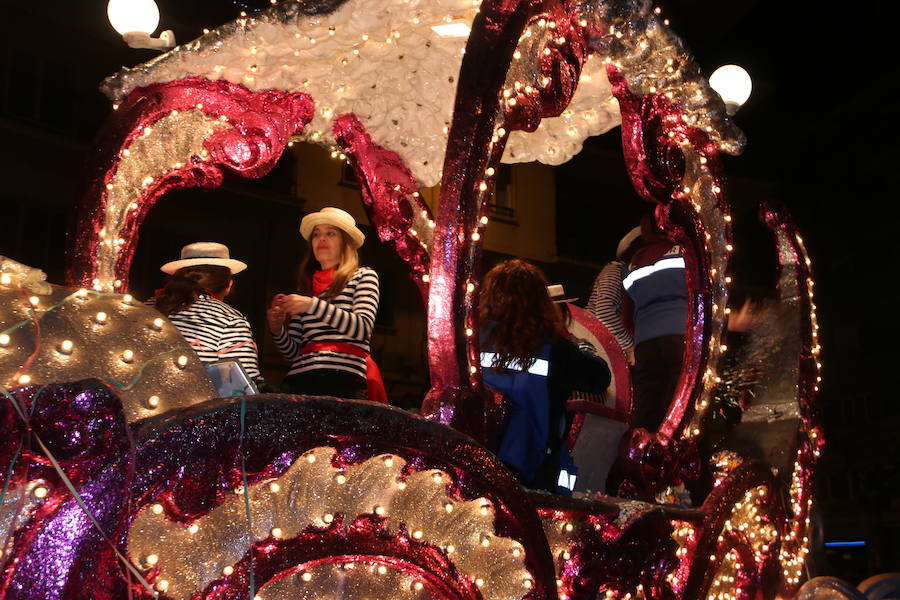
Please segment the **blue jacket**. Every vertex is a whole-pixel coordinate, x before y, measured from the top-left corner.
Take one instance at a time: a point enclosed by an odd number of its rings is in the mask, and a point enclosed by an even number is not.
[[[635,344],[666,335],[685,335],[688,310],[688,297],[685,276],[685,265],[680,246],[661,241],[642,250],[633,258],[622,284],[634,303],[634,334]]]
[[[482,338],[481,360],[485,385],[503,392],[509,400],[508,420],[496,455],[514,470],[526,487],[564,493],[569,491],[557,487],[560,469],[573,464],[564,443],[568,422],[565,411],[566,402],[573,391],[601,393],[608,387],[611,377],[607,364],[600,357],[582,352],[573,341],[564,338],[543,344],[534,354],[536,361],[527,371],[514,364],[507,371],[492,367],[494,355],[490,340],[492,326],[488,325]]]

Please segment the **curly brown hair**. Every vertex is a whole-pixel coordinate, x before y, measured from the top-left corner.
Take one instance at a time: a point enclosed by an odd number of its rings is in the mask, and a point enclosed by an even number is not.
[[[534,355],[543,344],[567,335],[559,310],[552,302],[547,291],[547,280],[541,270],[528,262],[518,259],[510,259],[495,266],[485,275],[479,298],[479,316],[482,326],[492,323],[492,327],[487,334],[487,342],[497,354],[493,364],[494,368],[507,369],[513,362],[527,369],[536,361]]]

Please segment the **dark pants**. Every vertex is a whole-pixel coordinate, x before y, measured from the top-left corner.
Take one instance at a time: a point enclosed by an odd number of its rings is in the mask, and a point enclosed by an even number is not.
[[[330,396],[348,399],[367,399],[366,386],[366,381],[354,373],[331,369],[318,369],[288,376],[284,379],[283,388],[287,393],[301,395]]]
[[[632,426],[645,428],[653,434],[658,430],[673,399],[681,372],[685,344],[684,335],[666,335],[641,342],[635,348],[635,364],[632,371],[633,397]]]

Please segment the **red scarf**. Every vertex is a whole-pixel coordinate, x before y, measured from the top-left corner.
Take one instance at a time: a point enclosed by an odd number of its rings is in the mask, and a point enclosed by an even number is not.
[[[318,270],[314,272],[312,279],[312,296],[316,297],[322,294],[332,284],[335,271],[335,268],[324,270]]]

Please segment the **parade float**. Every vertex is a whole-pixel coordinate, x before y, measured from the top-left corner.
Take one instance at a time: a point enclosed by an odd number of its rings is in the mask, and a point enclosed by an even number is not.
[[[692,598],[732,600],[793,597],[804,578],[813,470],[823,441],[813,406],[820,381],[813,283],[803,242],[784,209],[767,205],[760,210],[779,257],[777,326],[759,336],[756,349],[724,371],[732,218],[727,204],[720,153],[739,154],[744,138],[659,10],[642,1],[391,0],[372,6],[353,0],[290,0],[224,25],[145,64],[116,73],[101,86],[113,103],[69,240],[67,286],[49,285],[35,268],[0,258],[0,475],[0,593],[9,600],[115,599],[448,598]],[[684,247],[690,308],[684,370],[661,431],[628,430],[618,451],[625,479],[616,498],[593,493],[568,498],[524,489],[491,451],[503,424],[504,401],[481,385],[477,327],[481,240],[499,163],[535,160],[558,165],[578,152],[584,139],[620,126],[626,164],[637,194],[653,203],[670,238]],[[420,417],[389,406],[331,398],[270,395],[218,398],[198,360],[170,322],[127,295],[130,264],[143,220],[160,196],[175,188],[218,186],[226,170],[250,178],[264,176],[292,140],[321,144],[354,168],[376,236],[406,263],[427,308],[430,381]],[[704,443],[712,408],[741,369],[754,372],[755,391],[742,399],[743,419],[729,434],[736,443],[708,457]],[[582,416],[627,420],[629,384],[624,357],[602,325],[576,310],[576,321],[609,360],[616,388],[604,410],[577,409]],[[667,502],[666,489],[693,478],[708,459],[714,471],[714,488],[699,508]],[[418,190],[439,183],[440,204],[433,216]],[[748,444],[765,428],[778,428],[775,444]]]

